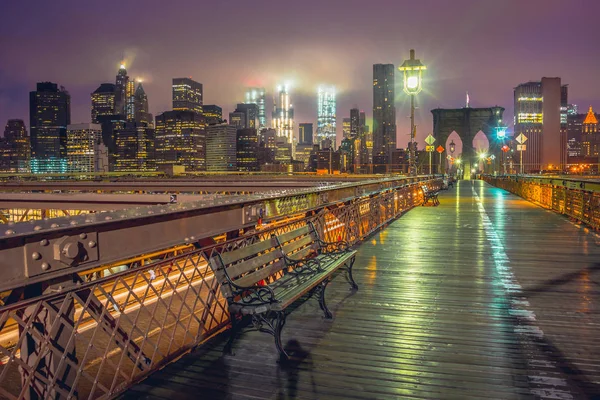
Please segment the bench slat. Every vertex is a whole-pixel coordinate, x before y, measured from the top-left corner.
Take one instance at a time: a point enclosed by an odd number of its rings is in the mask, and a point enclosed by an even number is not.
[[[281,244],[283,244],[292,240],[298,237],[306,235],[310,232],[310,226],[306,225],[302,227],[286,233],[279,235],[278,234],[278,239]]]
[[[241,262],[237,264],[234,264],[227,268],[227,272],[232,280],[235,282],[236,278],[243,274],[254,270],[264,265],[266,265],[278,259],[283,257],[283,254],[279,248],[275,248],[267,253],[257,256]]]
[[[245,287],[251,286],[260,281],[278,272],[286,267],[285,262],[281,259],[272,264],[271,264],[260,269],[255,272],[250,273],[234,281],[235,284],[240,286]]]
[[[308,245],[312,243],[313,239],[310,235],[294,241],[282,246],[283,252],[288,255],[299,249]]]
[[[228,252],[221,255],[224,264],[227,265],[237,261],[251,256],[277,246],[276,242],[274,238],[269,238],[269,239]]]

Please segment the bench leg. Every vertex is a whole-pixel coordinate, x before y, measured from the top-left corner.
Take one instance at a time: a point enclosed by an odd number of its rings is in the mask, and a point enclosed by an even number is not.
[[[333,317],[332,313],[331,313],[326,304],[325,297],[325,291],[327,286],[329,282],[329,278],[323,281],[318,287],[319,293],[319,304],[321,309],[323,310],[325,318],[330,319]]]
[[[358,288],[358,286],[355,281],[353,277],[352,269],[355,261],[355,256],[353,256],[350,261],[350,263],[347,267],[348,279],[349,283],[350,283],[353,290],[357,290]]]
[[[276,313],[277,317],[276,318],[274,329],[274,333],[275,343],[280,355],[280,360],[285,360],[289,359],[289,355],[284,350],[281,338],[281,332],[286,320],[286,316],[284,310]]]

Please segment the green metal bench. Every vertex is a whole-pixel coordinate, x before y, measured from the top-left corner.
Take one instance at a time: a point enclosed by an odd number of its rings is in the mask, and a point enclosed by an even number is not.
[[[215,256],[210,259],[210,265],[221,287],[221,291],[227,300],[232,326],[229,340],[225,349],[231,352],[232,345],[241,328],[241,320],[245,317],[251,317],[253,328],[274,336],[276,346],[282,359],[288,358],[281,341],[281,332],[286,320],[286,309],[305,294],[318,295],[320,306],[326,318],[333,318],[325,302],[325,289],[333,274],[341,268],[347,269],[347,278],[353,290],[358,288],[352,276],[352,272],[356,251],[349,248],[348,244],[343,241],[332,243],[322,241],[312,222],[305,226],[248,246]]]
[[[421,187],[424,197],[424,201],[422,205],[426,205],[431,199],[432,205],[436,206],[440,204],[438,198],[438,191],[432,189],[425,185]]]

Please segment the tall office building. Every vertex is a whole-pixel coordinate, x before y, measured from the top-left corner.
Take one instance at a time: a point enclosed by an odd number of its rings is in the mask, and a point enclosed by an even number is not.
[[[67,173],[67,153],[66,149],[67,137],[67,127],[70,123],[70,96],[64,88],[50,82],[42,82],[37,84],[37,90],[30,92],[31,168],[32,173]]]
[[[381,166],[391,164],[391,152],[396,149],[396,111],[394,103],[395,95],[395,69],[393,64],[374,64],[373,70],[373,164]]]
[[[135,81],[131,80],[127,82],[126,89],[126,112],[127,120],[131,122],[135,121]]]
[[[145,123],[131,122],[122,122],[114,131],[115,152],[113,156],[113,164],[110,169],[117,172],[152,171],[156,171],[155,158],[155,130]]]
[[[237,127],[225,123],[207,126],[206,131],[206,170],[215,172],[224,171],[237,171],[236,155],[237,149]]]
[[[238,103],[234,112],[239,113],[243,113],[245,122],[243,128],[252,129],[260,129],[258,125],[259,125],[259,119],[258,117],[259,113],[259,109],[257,105],[253,103]]]
[[[278,137],[284,137],[292,146],[292,157],[293,155],[293,149],[295,144],[294,129],[294,113],[292,105],[290,102],[290,98],[287,85],[278,87],[278,100],[274,102],[274,110],[272,116],[273,127],[275,128]]]
[[[259,170],[258,157],[258,137],[256,129],[252,128],[245,129],[237,129],[236,148],[237,170],[249,172]]]
[[[258,115],[257,113],[258,123],[258,130],[264,129],[267,127],[266,112],[266,105],[265,98],[266,96],[264,88],[248,88],[245,95],[245,104],[256,104],[258,109]]]
[[[190,78],[173,78],[172,83],[172,92],[173,110],[182,111],[193,111],[199,113],[203,113],[203,85],[200,83],[195,81]]]
[[[121,114],[114,114],[112,115],[97,115],[98,122],[101,126],[102,135],[102,143],[106,146],[109,157],[109,171],[114,171],[117,151],[116,144],[116,132],[124,128],[126,122],[126,116]]]
[[[203,114],[205,121],[206,125],[210,125],[220,123],[222,120],[222,108],[216,105],[203,105]]]
[[[121,65],[116,77],[115,92],[115,114],[119,114],[126,115],[127,95],[127,88],[129,81],[129,77],[126,70],[124,65]]]
[[[117,94],[116,89],[116,85],[109,83],[102,83],[91,95],[91,117],[92,123],[97,124],[99,123],[98,116],[109,115],[114,115],[116,112],[116,98]]]
[[[134,121],[140,123],[145,123],[152,128],[154,124],[153,116],[149,112],[148,98],[144,90],[141,82],[139,82],[137,88],[134,93],[133,97],[134,111]]]
[[[360,111],[357,107],[350,110],[350,138],[354,140],[354,145],[353,164],[355,165],[354,172],[359,172],[359,166],[362,167],[369,164],[368,158],[367,139],[365,133],[365,113]]]
[[[343,139],[349,138],[350,136],[351,122],[350,118],[343,118],[342,121],[342,129]]]
[[[229,116],[229,124],[236,127],[236,129],[245,129],[246,127],[246,114],[242,112],[240,112],[236,110],[236,111],[230,113]]]
[[[523,153],[523,172],[532,172],[549,169],[564,168],[561,164],[561,98],[566,96],[566,86],[561,86],[561,78],[543,78],[538,82],[530,82],[518,85],[514,90],[514,137],[524,134],[528,138]]]
[[[68,172],[73,173],[89,173],[96,172],[95,167],[96,154],[100,151],[99,145],[103,147],[101,138],[102,130],[100,124],[85,123],[80,124],[72,124],[67,126],[67,144]]]
[[[5,127],[1,149],[2,157],[0,170],[4,172],[25,173],[29,172],[30,152],[31,154],[30,140],[23,120],[17,119],[9,119]]]
[[[303,145],[308,145],[312,146],[313,144],[313,124],[311,123],[300,123],[299,126],[299,139],[298,144]]]
[[[206,142],[205,123],[202,115],[193,111],[168,111],[161,114],[156,117],[155,131],[156,139],[156,165],[158,169],[174,165],[184,166],[187,171],[202,171],[206,169]]]
[[[320,86],[318,89],[317,116],[317,128],[316,143],[321,145],[322,149],[324,143],[331,143],[331,145],[335,150],[336,136],[336,96],[335,87],[331,86]]]
[[[592,106],[590,106],[587,114],[582,122],[581,129],[582,151],[584,157],[592,157],[597,159],[600,153],[600,128],[597,116],[594,112]]]

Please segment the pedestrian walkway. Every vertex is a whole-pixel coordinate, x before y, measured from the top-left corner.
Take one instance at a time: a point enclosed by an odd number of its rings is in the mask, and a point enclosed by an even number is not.
[[[250,332],[235,342],[235,356],[221,354],[227,335],[219,336],[130,389],[122,398],[205,399],[390,399],[420,398],[487,399],[585,399],[600,398],[600,238],[579,225],[481,181],[459,181],[456,187],[440,194],[441,206],[415,208],[360,245],[354,270],[360,289],[351,293],[343,277],[335,278],[327,290],[327,300],[335,319],[323,320],[317,301],[307,301],[291,313],[283,332],[284,343],[298,355],[288,363],[279,364],[271,336]]]

